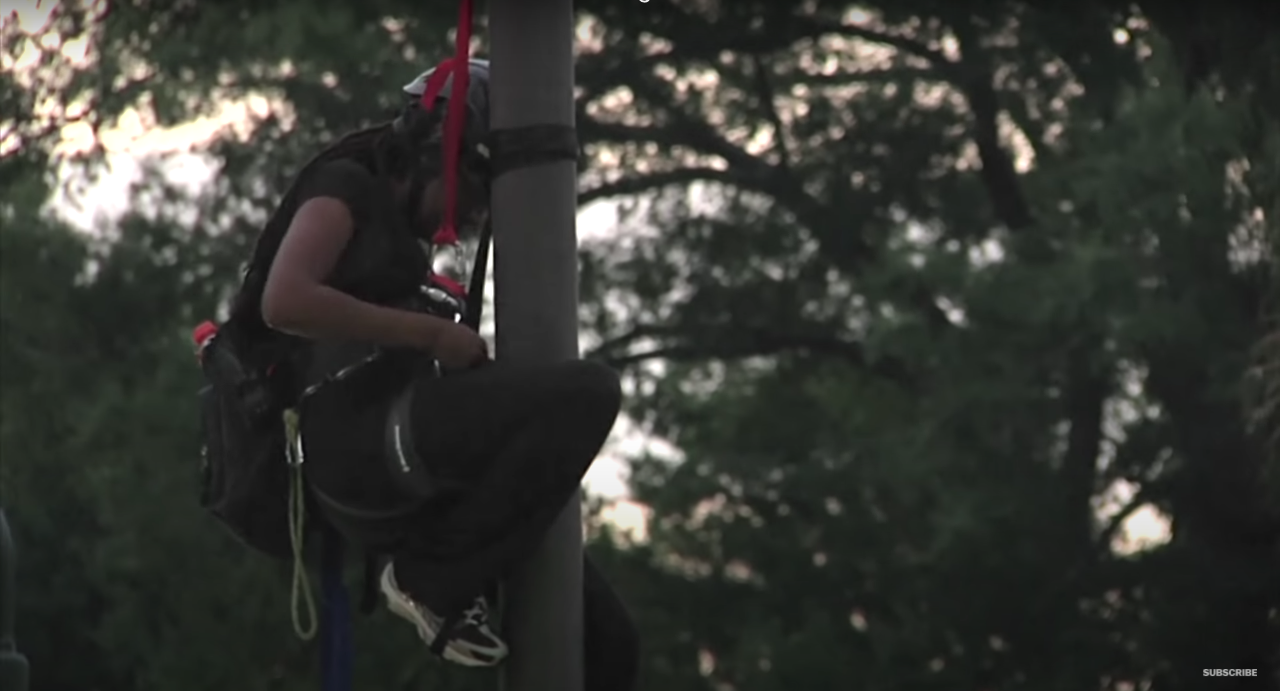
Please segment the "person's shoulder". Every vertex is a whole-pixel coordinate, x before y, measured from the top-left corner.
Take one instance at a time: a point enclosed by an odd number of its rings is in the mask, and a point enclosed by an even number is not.
[[[305,188],[312,191],[316,188],[345,188],[358,192],[366,193],[372,191],[375,181],[375,176],[370,170],[358,161],[348,158],[341,158],[319,163],[314,170],[310,171],[303,183]]]
[[[347,158],[340,158],[318,164],[301,182],[297,202],[300,205],[310,199],[325,197],[340,199],[349,207],[354,217],[362,217],[373,203],[373,197],[376,193],[376,180],[374,174],[365,166],[358,161]]]

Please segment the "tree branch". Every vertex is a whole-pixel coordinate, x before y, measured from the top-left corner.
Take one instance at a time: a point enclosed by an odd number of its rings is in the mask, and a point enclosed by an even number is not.
[[[735,145],[704,120],[678,106],[682,102],[670,85],[634,61],[614,65],[609,75],[614,83],[627,84],[639,99],[665,112],[667,122],[658,128],[600,122],[588,117],[580,105],[578,124],[584,140],[620,143],[653,143],[664,149],[685,148],[724,160],[734,175],[733,184],[741,189],[766,195],[795,216],[801,224],[824,236],[843,236],[849,239],[847,262],[852,267],[864,266],[876,259],[877,252],[859,232],[850,232],[841,216],[809,194],[802,180],[793,175],[782,165],[775,166]],[[788,17],[786,27],[778,28],[766,42],[756,45],[744,39],[739,51],[759,55],[803,39],[829,34],[843,35],[880,43],[927,60],[942,78],[955,78],[959,68],[941,52],[915,40],[832,21],[801,17]],[[939,329],[952,326],[928,290],[918,290],[907,301]],[[696,23],[700,19],[681,13],[680,21],[666,22],[659,33],[682,47],[691,38],[686,21]],[[701,36],[701,46],[716,48],[709,55],[726,48],[725,41],[707,41],[708,36]],[[642,187],[638,184],[629,188],[635,190]],[[786,41],[776,37],[786,35]]]
[[[902,36],[895,35],[854,25],[827,20],[806,19],[801,22],[808,32],[817,35],[832,34],[859,39],[888,46],[908,54],[927,60],[939,69],[944,69],[953,64],[944,53],[917,40]]]
[[[766,61],[762,59],[760,55],[753,55],[751,59],[754,74],[758,100],[767,120],[774,131],[774,141],[779,153],[779,168],[784,171],[789,171],[791,163],[791,154],[786,142],[786,133],[776,103],[776,95],[771,82],[771,76]]]
[[[962,23],[954,28],[962,52],[964,67],[957,74],[956,86],[964,93],[973,116],[973,137],[982,163],[980,172],[996,217],[1009,229],[1015,231],[1029,228],[1034,221],[1029,205],[1021,189],[1018,175],[1012,159],[1003,148],[999,138],[998,119],[1001,109],[998,96],[992,81],[992,71],[980,51],[979,42],[972,27]]]
[[[862,344],[820,334],[806,334],[762,328],[728,328],[707,338],[699,338],[697,334],[682,332],[673,327],[642,325],[627,333],[609,340],[589,352],[585,357],[603,362],[619,369],[657,359],[684,362],[706,359],[732,360],[781,354],[792,350],[840,360],[908,389],[917,390],[917,381],[903,362],[887,357],[870,360]],[[642,350],[632,350],[630,346],[636,341],[645,339],[666,340],[682,340],[686,343],[672,343]]]
[[[677,335],[677,331],[674,327],[649,324],[639,324],[626,332],[606,340],[590,351],[583,357],[594,358],[599,358],[602,354],[621,349],[627,348],[637,340]]]
[[[792,213],[805,225],[814,229],[821,229],[835,222],[828,210],[808,194],[794,177],[752,155],[723,138],[706,123],[679,112],[671,112],[672,124],[662,127],[647,127],[601,122],[589,117],[581,109],[578,116],[578,129],[584,141],[623,143],[653,143],[664,149],[682,147],[725,160],[735,177],[734,184],[745,190],[759,193],[773,198]],[[869,261],[872,257],[871,249],[861,237],[854,243],[860,261]],[[663,103],[666,96],[652,93],[651,102]]]
[[[614,197],[638,194],[670,186],[685,185],[701,181],[717,182],[732,185],[742,185],[742,178],[730,170],[719,169],[708,167],[692,167],[627,177],[616,181],[599,184],[578,194],[578,205],[582,206],[598,200]]]
[[[1062,470],[1065,505],[1070,525],[1078,526],[1080,536],[1088,536],[1091,524],[1092,501],[1097,477],[1097,464],[1103,437],[1102,426],[1105,401],[1109,392],[1110,377],[1095,369],[1088,357],[1094,350],[1083,343],[1072,348],[1068,355],[1066,392],[1064,401],[1069,428]]]

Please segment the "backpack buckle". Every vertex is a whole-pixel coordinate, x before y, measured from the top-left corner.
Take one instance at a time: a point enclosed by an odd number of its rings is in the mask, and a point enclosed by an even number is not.
[[[281,416],[284,428],[287,448],[287,460],[289,465],[296,468],[301,466],[304,461],[304,451],[303,447],[299,413],[294,409],[286,409]]]
[[[462,318],[466,312],[465,299],[451,292],[435,279],[439,277],[433,274],[432,279],[433,285],[423,285],[419,287],[419,293],[425,303],[424,308],[428,313],[449,318],[456,321]]]

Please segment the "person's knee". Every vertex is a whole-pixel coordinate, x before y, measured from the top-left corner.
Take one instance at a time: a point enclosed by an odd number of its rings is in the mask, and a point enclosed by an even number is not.
[[[611,424],[620,410],[622,395],[620,380],[615,371],[603,364],[587,360],[575,360],[560,364],[557,371],[558,387],[562,396],[587,409],[597,412],[603,417],[607,416]]]

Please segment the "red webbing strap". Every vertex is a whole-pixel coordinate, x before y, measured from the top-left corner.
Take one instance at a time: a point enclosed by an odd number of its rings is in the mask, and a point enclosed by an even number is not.
[[[456,228],[456,220],[458,197],[458,164],[461,141],[464,133],[470,72],[469,53],[472,25],[472,0],[461,0],[457,30],[455,56],[440,63],[425,85],[421,101],[423,107],[429,111],[442,91],[445,81],[452,75],[453,81],[444,126],[443,140],[444,158],[445,205],[441,226],[432,238],[433,244],[446,245],[456,245],[458,240]]]

